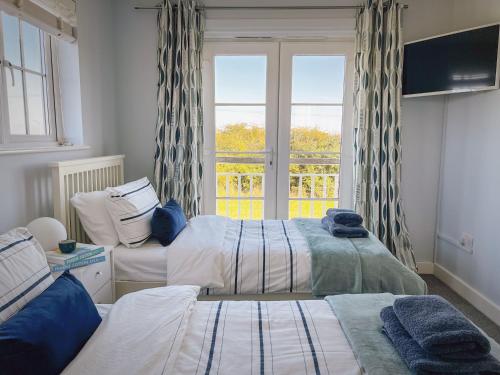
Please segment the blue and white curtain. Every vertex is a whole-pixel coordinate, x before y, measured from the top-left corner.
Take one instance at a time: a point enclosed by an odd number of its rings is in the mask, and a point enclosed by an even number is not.
[[[401,18],[402,14],[402,5],[392,0],[367,0],[364,6],[357,15],[356,26],[356,46],[354,104],[355,111],[354,136],[355,158],[354,162],[355,210],[364,217],[367,228],[375,234],[401,262],[411,269],[416,271],[416,263],[406,224],[401,198],[401,98],[403,55],[403,44]]]
[[[203,160],[202,80],[201,75],[204,20],[202,13],[196,9],[196,2],[189,0],[178,0],[175,5],[168,0],[164,0],[158,15],[158,28],[159,32],[158,45],[158,109],[156,129],[155,172],[155,184],[157,193],[162,204],[173,198],[180,204],[188,218],[200,213],[202,186]]]

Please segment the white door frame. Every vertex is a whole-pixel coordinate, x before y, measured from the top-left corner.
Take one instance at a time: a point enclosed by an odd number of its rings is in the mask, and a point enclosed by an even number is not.
[[[264,201],[264,217],[269,219],[276,218],[276,174],[277,164],[275,158],[277,148],[278,96],[279,43],[275,42],[206,42],[204,46],[203,61],[203,91],[204,113],[204,144],[205,142],[203,193],[202,210],[203,214],[216,214],[216,175],[215,171],[216,161],[215,138],[215,85],[213,80],[215,71],[214,57],[224,55],[265,55],[267,59],[266,80],[266,145],[265,168]]]
[[[276,212],[278,218],[288,218],[289,210],[289,165],[290,143],[291,102],[292,84],[292,60],[294,55],[340,55],[345,56],[344,87],[341,149],[340,183],[339,190],[339,207],[352,208],[353,174],[353,136],[352,132],[353,100],[352,94],[353,90],[354,62],[354,46],[352,42],[321,41],[323,42],[281,42],[280,61],[279,114],[277,160],[278,165],[276,190],[280,193],[276,202],[277,207]]]

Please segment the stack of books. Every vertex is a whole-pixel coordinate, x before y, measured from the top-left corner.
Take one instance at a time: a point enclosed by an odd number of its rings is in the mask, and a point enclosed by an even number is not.
[[[51,267],[51,272],[63,272],[67,270],[105,261],[104,247],[93,246],[89,245],[80,245],[78,244],[76,248],[72,253],[66,254],[62,253],[59,249],[53,250],[46,252],[47,260]]]

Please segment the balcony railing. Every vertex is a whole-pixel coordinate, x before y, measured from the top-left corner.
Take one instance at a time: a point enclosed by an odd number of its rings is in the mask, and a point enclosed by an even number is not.
[[[339,173],[289,173],[289,205],[290,217],[317,217],[322,216],[324,212],[338,201],[339,183]],[[264,173],[237,173],[221,172],[216,174],[217,180],[216,200],[225,202],[223,212],[217,212],[229,217],[242,218],[242,211],[248,211],[248,215],[243,216],[253,218],[263,215],[264,188],[265,182]],[[255,215],[257,210],[260,215]]]
[[[307,166],[310,170],[315,169],[314,173],[310,171],[299,173],[292,171],[289,175],[289,189],[288,193],[289,209],[289,217],[322,217],[328,207],[336,206],[339,195],[339,178],[340,156],[339,152],[290,152],[290,166]],[[231,168],[226,167],[226,171],[216,171],[216,187],[217,213],[234,218],[244,218],[259,219],[263,217],[264,213],[265,174],[261,172],[230,172]],[[265,154],[272,156],[272,152],[217,152],[216,162],[221,165],[237,165],[252,165],[265,163]]]

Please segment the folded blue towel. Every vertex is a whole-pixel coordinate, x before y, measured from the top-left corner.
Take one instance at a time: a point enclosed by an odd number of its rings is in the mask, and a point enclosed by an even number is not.
[[[419,345],[428,352],[439,356],[444,359],[475,359],[485,357],[490,351],[490,344],[487,338],[460,312],[440,296],[412,296],[396,299],[394,306],[394,312],[404,328]]]
[[[333,220],[338,224],[344,225],[350,227],[354,227],[359,226],[363,223],[363,219],[359,214],[346,212],[344,213],[340,213],[336,214],[333,216]]]
[[[446,360],[425,350],[413,339],[400,322],[391,305],[381,310],[380,316],[383,322],[383,327],[382,332],[387,336],[398,353],[412,371],[419,375],[440,373],[441,374],[500,374],[500,363],[492,355],[488,355],[481,359],[473,360]]]
[[[327,209],[327,216],[332,217],[336,224],[340,224],[351,227],[360,226],[363,222],[363,218],[352,210],[346,209]]]
[[[322,226],[327,230],[333,235],[337,237],[346,238],[364,238],[368,237],[368,231],[364,227],[360,226],[347,226],[340,224],[336,223],[331,216],[325,216],[322,220]]]

